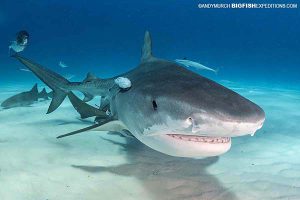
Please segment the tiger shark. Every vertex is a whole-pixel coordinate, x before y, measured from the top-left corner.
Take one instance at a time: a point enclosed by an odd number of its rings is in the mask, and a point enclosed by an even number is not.
[[[71,91],[79,91],[85,94],[84,102],[101,95],[102,101],[98,113],[91,114],[101,116],[102,120],[97,124],[60,136],[58,138],[89,130],[110,131],[125,131],[129,132],[142,143],[157,151],[173,156],[197,158],[220,155],[228,151],[231,146],[231,138],[250,134],[252,135],[264,125],[265,113],[259,106],[235,92],[213,81],[183,67],[174,62],[154,57],[152,53],[152,43],[148,30],[145,34],[140,65],[132,70],[115,77],[105,79],[101,79],[89,73],[83,82],[70,82],[58,74],[36,63],[17,54],[13,56],[22,63],[53,90],[53,99],[46,113],[50,113],[57,109]],[[119,76],[131,80],[131,87],[125,90],[117,87],[115,81]],[[74,106],[80,110],[80,103]]]

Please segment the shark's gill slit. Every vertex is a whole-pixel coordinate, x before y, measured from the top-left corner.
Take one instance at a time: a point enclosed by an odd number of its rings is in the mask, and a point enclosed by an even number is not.
[[[158,106],[157,105],[156,101],[154,99],[152,102],[153,109],[156,111]]]

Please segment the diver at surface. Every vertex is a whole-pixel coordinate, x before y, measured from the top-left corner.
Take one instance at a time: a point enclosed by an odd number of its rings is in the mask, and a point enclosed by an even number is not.
[[[19,31],[16,35],[16,40],[11,42],[11,45],[9,47],[9,53],[11,49],[16,52],[20,52],[24,50],[27,45],[29,37],[29,33],[27,31],[23,30],[21,31]]]

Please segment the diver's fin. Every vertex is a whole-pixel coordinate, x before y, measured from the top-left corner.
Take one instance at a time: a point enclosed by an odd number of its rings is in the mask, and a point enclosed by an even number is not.
[[[152,46],[151,37],[149,31],[146,31],[145,33],[144,40],[144,44],[142,48],[142,53],[141,62],[146,62],[151,60],[152,58],[153,60],[152,51]]]
[[[36,93],[38,93],[37,82],[32,88],[30,91]]]
[[[53,95],[52,100],[48,109],[47,114],[51,113],[52,112],[58,108],[64,100],[67,95],[68,94],[63,91],[59,89],[57,89],[53,91]]]
[[[96,76],[89,72],[88,74],[87,72],[87,75],[85,79],[84,78],[83,82],[87,82],[93,80],[98,79]]]
[[[118,121],[114,121],[113,119],[109,119],[103,122],[104,123],[96,124],[92,125],[85,128],[81,129],[65,134],[58,136],[57,139],[68,136],[73,135],[90,130],[95,129],[93,130],[102,131],[114,131],[118,132],[124,130],[122,129],[126,129],[122,122]]]
[[[106,118],[108,117],[105,112],[94,107],[86,103],[78,98],[73,92],[69,92],[68,97],[71,102],[73,106],[76,110],[81,116],[82,120],[83,119],[90,117],[94,117],[94,116]]]
[[[84,98],[83,101],[86,102],[87,102],[93,99],[95,97],[93,95],[85,92],[82,94],[84,94]]]

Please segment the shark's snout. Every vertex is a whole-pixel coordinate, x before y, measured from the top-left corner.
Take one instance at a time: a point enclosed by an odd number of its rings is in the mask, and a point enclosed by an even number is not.
[[[233,94],[231,98],[229,100],[225,99],[222,103],[222,107],[218,107],[214,110],[211,112],[216,118],[221,119],[224,121],[238,122],[251,123],[257,123],[264,120],[265,118],[265,114],[263,110],[257,105],[251,101],[237,94]]]
[[[233,105],[230,101],[227,106],[222,106],[222,110],[217,108],[208,110],[201,110],[201,112],[197,112],[192,114],[188,119],[190,123],[192,133],[195,134],[205,135],[212,136],[233,137],[245,135],[249,134],[252,135],[259,129],[261,128],[265,120],[265,114],[263,110],[259,106],[248,100],[238,95]]]

